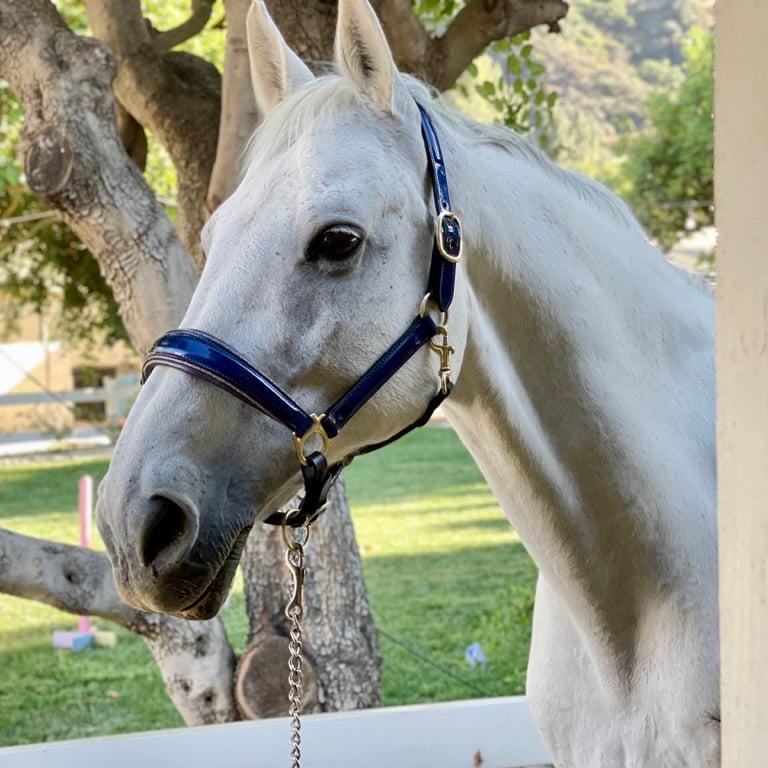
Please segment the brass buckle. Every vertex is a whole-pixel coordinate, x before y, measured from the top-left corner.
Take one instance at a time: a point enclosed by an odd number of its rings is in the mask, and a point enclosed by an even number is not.
[[[463,253],[463,245],[462,226],[459,217],[453,212],[448,210],[441,211],[436,220],[436,225],[435,238],[438,251],[443,258],[451,263],[457,263],[461,260]],[[447,218],[454,222],[458,228],[459,247],[459,251],[457,255],[453,255],[446,249],[445,240],[445,235],[443,227],[443,223]]]
[[[295,432],[292,433],[297,457],[300,463],[305,466],[308,464],[304,450],[304,446],[309,437],[314,434],[319,434],[321,441],[320,451],[326,455],[330,440],[321,422],[325,415],[324,413],[319,415],[312,413],[310,417],[313,423],[302,436],[298,436]]]

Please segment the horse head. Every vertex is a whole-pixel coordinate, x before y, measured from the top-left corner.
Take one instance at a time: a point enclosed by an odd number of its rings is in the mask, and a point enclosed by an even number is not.
[[[246,21],[254,94],[264,118],[250,145],[242,179],[234,193],[215,211],[201,235],[208,260],[181,327],[194,328],[223,340],[308,410],[318,410],[344,393],[403,332],[419,310],[427,282],[436,221],[414,89],[427,101],[427,89],[399,74],[380,24],[367,0],[341,0],[339,7],[336,47],[337,73],[316,78],[287,45],[261,2],[253,3]],[[203,619],[216,613],[227,592],[251,526],[289,500],[301,486],[293,443],[283,427],[219,389],[177,370],[162,368],[146,382],[127,420],[99,495],[98,521],[123,599],[138,607]],[[381,388],[327,447],[328,462],[339,461],[363,445],[385,440],[421,416],[436,390],[438,361],[425,345]],[[460,289],[451,312],[454,379],[461,363],[466,327],[464,305]]]

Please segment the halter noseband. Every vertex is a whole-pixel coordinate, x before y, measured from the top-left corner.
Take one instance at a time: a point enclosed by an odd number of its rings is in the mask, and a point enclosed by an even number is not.
[[[426,151],[437,215],[427,290],[417,315],[407,329],[369,369],[332,405],[321,415],[306,412],[286,393],[222,341],[201,331],[190,329],[173,330],[158,339],[145,358],[142,370],[142,385],[158,365],[175,368],[216,385],[291,430],[304,482],[305,492],[297,514],[292,515],[287,524],[294,527],[309,524],[324,510],[329,491],[340,472],[355,456],[372,451],[398,439],[415,428],[424,425],[453,388],[450,378],[449,356],[454,350],[448,345],[447,330],[448,310],[453,298],[456,266],[462,256],[462,233],[460,221],[451,208],[445,164],[435,129],[425,109],[417,103],[421,118],[421,131]],[[329,468],[325,455],[329,443],[358,411],[425,343],[440,357],[440,386],[421,418],[385,441],[365,446]],[[305,453],[305,443],[315,433],[321,441],[321,449]],[[427,311],[430,300],[442,314],[441,324],[436,323]],[[282,514],[276,513],[265,519],[268,524],[279,524],[286,522]]]

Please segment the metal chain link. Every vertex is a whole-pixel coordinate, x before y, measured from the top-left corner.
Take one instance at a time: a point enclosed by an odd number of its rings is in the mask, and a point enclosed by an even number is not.
[[[293,606],[290,615],[291,626],[290,631],[288,668],[289,666],[289,714],[291,718],[290,729],[290,761],[291,768],[300,768],[301,724],[300,720],[303,696],[302,660],[301,656],[302,644],[302,633],[300,621],[301,611],[300,606]]]
[[[303,533],[303,542],[296,539],[291,542],[284,522],[290,519],[291,512],[284,518],[283,535],[286,545],[285,561],[292,575],[292,594],[285,611],[286,616],[290,622],[289,639],[289,656],[288,665],[290,733],[290,768],[300,768],[301,754],[301,716],[303,697],[302,650],[302,636],[301,619],[303,615],[304,553],[304,547],[309,541],[309,527],[303,526],[297,530]]]

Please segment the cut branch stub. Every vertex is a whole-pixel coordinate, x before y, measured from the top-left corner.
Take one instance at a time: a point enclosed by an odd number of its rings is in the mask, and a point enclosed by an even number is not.
[[[67,134],[56,126],[47,126],[33,135],[27,146],[24,159],[24,168],[28,183],[32,191],[44,197],[50,197],[62,191],[70,178],[74,163],[74,152]]]
[[[242,717],[249,720],[288,715],[289,684],[288,679],[288,638],[268,631],[257,635],[242,655],[236,668],[234,689],[237,708]],[[316,670],[309,651],[305,647],[302,652],[303,695],[302,708],[305,712],[319,711],[319,705]]]

